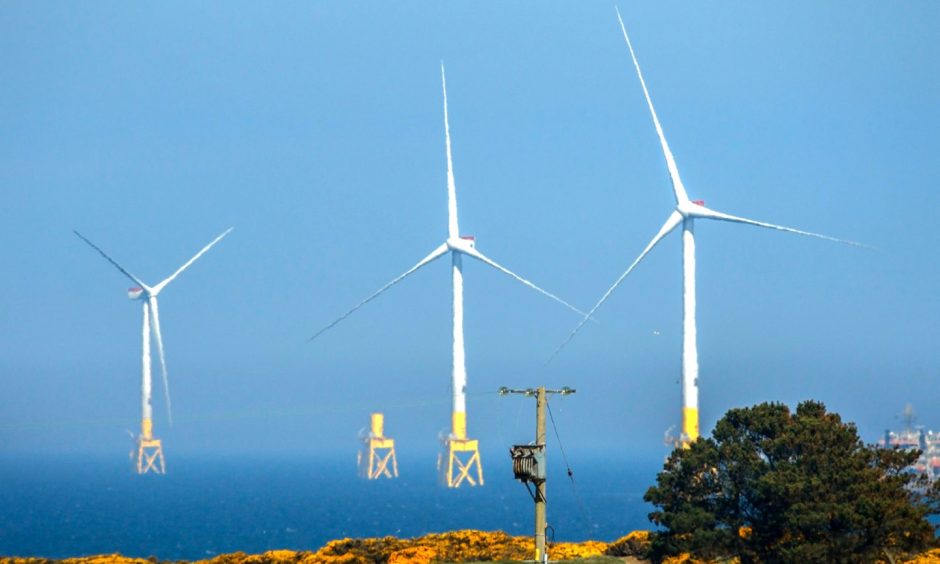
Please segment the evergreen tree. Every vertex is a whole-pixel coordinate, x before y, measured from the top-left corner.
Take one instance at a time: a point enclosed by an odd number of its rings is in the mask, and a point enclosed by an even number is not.
[[[652,522],[664,529],[652,536],[653,559],[688,552],[704,560],[736,556],[743,562],[871,562],[881,558],[892,562],[896,557],[923,550],[934,542],[934,529],[926,516],[938,513],[936,490],[921,476],[907,470],[920,453],[865,446],[853,424],[843,423],[838,414],[827,412],[823,403],[806,401],[792,414],[786,405],[770,403],[729,411],[717,424],[712,438],[700,438],[685,449],[679,448],[672,453],[644,499],[660,508],[649,515]]]

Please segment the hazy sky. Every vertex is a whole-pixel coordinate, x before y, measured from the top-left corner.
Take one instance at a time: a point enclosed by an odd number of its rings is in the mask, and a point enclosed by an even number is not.
[[[654,235],[673,205],[665,163],[611,3],[348,3],[5,3],[0,6],[0,260],[0,452],[94,451],[124,454],[140,424],[140,305],[126,298],[127,280],[70,232],[77,228],[149,284],[162,280],[225,227],[236,229],[161,294],[161,314],[175,416],[169,429],[158,381],[154,391],[155,432],[173,453],[352,450],[371,409],[386,411],[386,431],[405,449],[432,449],[450,419],[450,273],[447,259],[427,267],[309,345],[304,342],[315,331],[428,253],[447,237],[446,182],[440,64],[445,61],[461,227],[488,256],[585,309],[591,305]],[[940,3],[621,2],[620,8],[690,196],[725,212],[869,243],[875,252],[744,226],[701,221],[697,223],[700,385],[703,433],[730,407],[765,401],[823,400],[874,441],[909,401],[929,428],[940,429],[940,362],[937,284],[940,255],[934,224],[940,173]],[[578,316],[480,263],[464,259],[470,435],[497,451],[532,436],[532,402],[495,396],[498,386],[571,385],[579,394],[553,403],[559,430],[571,445],[659,451],[664,430],[680,421],[681,244],[676,232],[659,246],[552,365],[544,362],[577,322]]]

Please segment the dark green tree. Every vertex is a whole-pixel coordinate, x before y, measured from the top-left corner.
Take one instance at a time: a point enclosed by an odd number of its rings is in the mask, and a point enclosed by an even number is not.
[[[934,543],[934,528],[926,518],[938,512],[936,491],[922,477],[907,470],[920,454],[915,451],[886,450],[863,444],[853,424],[843,422],[838,414],[828,412],[822,403],[807,400],[792,414],[786,405],[771,403],[731,410],[718,422],[711,438],[700,438],[687,448],[674,450],[644,499],[659,508],[650,514],[650,520],[663,529],[652,536],[652,554],[655,560],[685,552],[706,560],[738,556],[742,562],[872,562],[878,559],[891,561],[903,555],[921,551]]]

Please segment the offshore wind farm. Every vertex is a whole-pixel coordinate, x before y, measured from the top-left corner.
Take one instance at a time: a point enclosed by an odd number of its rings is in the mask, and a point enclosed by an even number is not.
[[[206,222],[199,215],[245,226],[245,248],[213,257],[212,301],[184,301],[174,351],[182,366],[225,367],[226,378],[179,377],[186,399],[174,406],[206,432],[184,437],[184,449],[198,450],[222,443],[238,450],[242,438],[274,435],[294,448],[344,444],[327,427],[358,429],[368,411],[383,410],[404,436],[434,436],[454,411],[454,288],[436,288],[430,275],[396,287],[397,299],[372,303],[369,317],[348,318],[342,332],[304,346],[311,326],[384,284],[380,272],[394,272],[441,222],[443,187],[448,185],[447,151],[441,151],[441,58],[458,69],[460,109],[461,220],[501,247],[498,259],[572,303],[590,304],[605,292],[621,258],[661,227],[661,184],[674,181],[663,150],[683,156],[681,180],[716,202],[736,201],[741,217],[771,217],[782,224],[811,225],[870,244],[880,250],[860,253],[752,233],[730,233],[715,222],[707,246],[696,248],[698,308],[698,346],[705,373],[723,373],[712,392],[717,404],[701,415],[704,429],[723,407],[766,396],[792,400],[809,393],[839,404],[845,391],[879,381],[880,364],[857,353],[889,340],[912,374],[930,374],[931,351],[918,348],[929,308],[900,303],[922,293],[931,276],[906,276],[901,294],[874,290],[891,286],[865,282],[884,262],[893,274],[908,270],[881,226],[891,225],[913,249],[929,239],[917,222],[894,226],[909,201],[930,207],[932,191],[906,198],[881,196],[884,185],[925,186],[905,177],[912,170],[931,171],[930,164],[890,169],[919,155],[899,147],[930,145],[920,136],[931,105],[914,114],[911,104],[890,104],[899,126],[859,131],[875,104],[865,93],[908,95],[921,91],[905,85],[926,76],[886,65],[881,74],[862,72],[874,51],[888,54],[895,44],[884,39],[869,46],[846,29],[842,51],[826,50],[805,22],[806,42],[790,60],[775,55],[773,74],[761,63],[781,36],[768,23],[766,40],[742,29],[719,40],[679,18],[671,42],[656,34],[668,18],[639,8],[630,20],[643,45],[659,98],[654,111],[669,114],[668,145],[650,143],[651,104],[624,54],[625,38],[612,8],[575,21],[590,40],[545,42],[545,61],[559,61],[562,52],[582,53],[579,67],[558,64],[537,82],[520,57],[486,65],[454,48],[437,49],[420,71],[399,69],[387,96],[350,98],[350,93],[374,92],[386,72],[376,66],[376,77],[353,72],[332,59],[312,59],[313,73],[268,83],[283,97],[279,106],[248,106],[248,122],[235,110],[250,101],[246,94],[211,106],[203,93],[223,93],[188,67],[143,66],[154,77],[179,82],[192,101],[179,107],[183,121],[134,83],[105,82],[117,101],[106,105],[82,89],[61,99],[60,108],[85,107],[97,117],[60,138],[85,164],[70,175],[88,188],[79,194],[53,178],[7,207],[25,218],[43,209],[42,238],[9,264],[29,264],[38,249],[57,249],[54,226],[101,225],[112,256],[138,256],[138,246],[158,263],[173,263]],[[596,405],[607,421],[621,420],[633,444],[654,444],[673,420],[685,376],[673,347],[681,343],[680,272],[652,253],[630,277],[630,291],[619,291],[589,332],[545,367],[543,360],[571,330],[569,310],[548,308],[521,286],[495,284],[484,269],[463,298],[475,304],[463,321],[471,342],[468,395],[482,394],[473,427],[492,436],[498,407],[486,395],[525,372],[568,383],[572,371],[610,397],[626,398],[637,384],[655,398],[625,412],[615,401]],[[104,396],[132,397],[125,374],[139,368],[139,329],[99,323],[92,328],[65,318],[50,323],[29,296],[56,294],[42,263],[30,285],[8,277],[6,296],[22,296],[7,309],[24,323],[7,337],[9,364],[26,367],[30,355],[93,368]],[[14,420],[29,420],[24,404],[64,413],[63,403],[76,392],[59,368],[17,385],[20,401],[6,407]],[[71,249],[57,267],[72,272],[73,308],[91,308],[99,319],[121,319],[121,313],[94,298],[107,281]],[[157,141],[139,142],[133,131],[100,125],[133,118],[125,99],[141,99],[160,119],[141,122]],[[309,445],[255,414],[275,411],[318,436]],[[108,433],[66,425],[61,439],[70,444],[107,445]],[[808,64],[816,52],[838,58],[840,68],[856,69],[842,80]],[[223,165],[185,122],[228,141]],[[386,370],[411,374],[391,396],[370,385]],[[53,448],[55,432],[3,441],[21,448]],[[110,397],[91,419],[136,420]],[[76,51],[84,65],[103,59],[119,70],[129,63],[92,48]],[[269,48],[291,66],[307,60],[285,40]],[[216,50],[226,39],[215,35],[206,56],[224,73],[237,71]],[[810,379],[806,388],[784,375],[818,369],[835,375]],[[47,133],[25,114],[12,122],[33,138]],[[119,373],[97,367],[98,358],[127,359]],[[868,101],[852,114],[838,112],[854,95]],[[32,163],[42,154],[22,146],[9,152]],[[201,189],[176,170],[215,180]],[[300,105],[299,92],[316,91],[320,104]],[[598,444],[584,418],[577,418],[586,442]],[[866,404],[874,437],[885,426]],[[418,45],[395,46],[403,59],[419,53]],[[19,81],[23,93],[54,78]],[[743,257],[747,270],[719,257],[730,253]],[[881,330],[892,312],[901,317],[886,336]],[[401,422],[404,403],[423,413]],[[857,162],[880,163],[861,177]],[[424,31],[429,42],[443,38],[432,26]],[[47,338],[66,326],[72,339]],[[743,45],[760,50],[762,58],[737,51]],[[188,284],[207,284],[198,268]],[[696,88],[671,88],[675,82],[691,80]],[[45,354],[49,342],[58,342],[59,354]],[[336,405],[348,406],[340,415],[326,415]],[[256,323],[273,311],[278,322]],[[688,194],[684,206],[701,212]]]
[[[112,549],[165,558],[209,557],[211,552],[307,547],[345,536],[407,536],[466,526],[530,533],[531,498],[513,479],[507,447],[532,441],[531,406],[499,399],[497,389],[571,386],[578,399],[551,399],[549,520],[560,540],[611,539],[648,523],[643,494],[672,447],[706,435],[728,409],[763,402],[818,400],[856,425],[864,441],[884,440],[900,406],[913,402],[927,425],[940,394],[939,302],[940,252],[929,213],[939,205],[940,56],[935,27],[940,8],[927,2],[897,7],[796,4],[698,6],[670,2],[613,6],[469,6],[225,5],[1,7],[0,186],[4,186],[0,303],[0,553],[65,555]],[[367,464],[372,481],[355,476],[358,446],[394,449]],[[133,284],[130,303],[116,299],[114,267]],[[220,226],[237,225],[237,239],[224,232],[191,256]],[[161,372],[163,395],[152,391],[155,369]]]

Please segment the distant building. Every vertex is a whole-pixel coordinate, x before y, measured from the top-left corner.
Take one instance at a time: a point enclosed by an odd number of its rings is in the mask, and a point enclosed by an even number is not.
[[[897,448],[907,450],[920,449],[921,455],[911,468],[912,471],[926,475],[932,482],[940,476],[940,432],[935,432],[931,430],[926,430],[921,426],[914,426],[916,416],[912,407],[909,403],[901,414],[906,426],[903,431],[897,432],[886,430],[883,437],[878,441],[878,445],[883,448]]]

